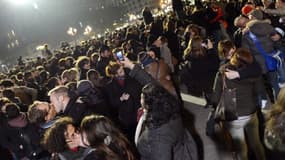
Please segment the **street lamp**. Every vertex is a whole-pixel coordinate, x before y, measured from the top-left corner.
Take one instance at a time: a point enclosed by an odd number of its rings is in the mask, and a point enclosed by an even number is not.
[[[77,29],[75,28],[69,27],[68,31],[67,29],[67,34],[73,37],[74,37],[74,42],[76,46],[76,40],[75,36],[77,32]]]
[[[83,34],[85,35],[89,35],[91,33],[92,29],[92,27],[91,27],[88,25],[87,25]]]

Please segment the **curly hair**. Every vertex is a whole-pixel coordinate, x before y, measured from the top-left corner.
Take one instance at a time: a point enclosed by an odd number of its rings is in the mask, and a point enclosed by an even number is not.
[[[157,83],[153,82],[148,84],[142,89],[142,94],[144,102],[143,107],[147,109],[147,114],[146,121],[148,126],[157,128],[166,123],[170,120],[176,118],[180,111],[181,107],[177,99],[172,95],[163,87]]]
[[[47,129],[47,130],[44,135],[44,137],[42,143],[45,149],[51,153],[59,153],[64,151],[67,149],[68,149],[67,143],[65,137],[65,132],[67,131],[67,127],[68,125],[72,125],[74,124],[72,119],[69,117],[65,117],[58,119],[51,128]]]
[[[81,130],[85,133],[90,147],[95,148],[96,148],[96,152],[101,153],[104,155],[106,160],[120,160],[125,159],[126,156],[128,160],[133,160],[135,159],[132,152],[130,145],[127,139],[114,125],[108,118],[100,115],[89,115],[91,116],[86,116],[82,121],[81,126]],[[106,139],[109,139],[109,142],[106,142]]]

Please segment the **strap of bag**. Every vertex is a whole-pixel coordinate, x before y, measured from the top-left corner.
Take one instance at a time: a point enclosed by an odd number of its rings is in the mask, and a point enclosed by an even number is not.
[[[249,31],[248,34],[249,38],[253,41],[255,45],[258,50],[264,57],[268,56],[268,55],[263,48],[260,42],[256,36],[256,35]]]
[[[155,79],[158,80],[159,80],[159,77],[158,77],[160,66],[159,61],[157,61],[157,66],[156,75]]]
[[[223,88],[222,92],[223,91],[227,88],[226,79],[225,73],[222,73],[223,86],[222,90]]]

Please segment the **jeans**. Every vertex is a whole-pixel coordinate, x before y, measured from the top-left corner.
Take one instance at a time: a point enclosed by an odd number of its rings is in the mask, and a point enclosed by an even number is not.
[[[227,122],[225,124],[226,129],[228,130],[232,138],[235,151],[237,152],[237,156],[238,160],[247,160],[248,158],[248,147],[252,150],[257,160],[264,160],[266,159],[264,149],[262,144],[260,140],[258,124],[258,121],[257,114],[255,113],[248,116],[242,116],[238,118],[238,120]]]

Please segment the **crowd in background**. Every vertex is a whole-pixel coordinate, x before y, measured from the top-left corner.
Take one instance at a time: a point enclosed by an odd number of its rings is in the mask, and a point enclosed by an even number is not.
[[[192,6],[184,5],[180,0],[173,0],[173,11],[157,17],[153,16],[150,9],[146,7],[142,10],[143,22],[107,33],[101,38],[88,39],[75,46],[61,41],[60,48],[52,49],[46,43],[41,56],[32,61],[26,62],[20,57],[17,64],[6,73],[0,75],[1,98],[0,103],[0,146],[5,159],[23,160],[28,159],[54,159],[67,160],[76,159],[133,160],[137,159],[150,160],[202,159],[197,150],[196,141],[183,124],[182,116],[183,104],[180,94],[180,86],[184,84],[189,94],[207,99],[207,107],[217,107],[225,81],[228,87],[237,89],[237,119],[223,122],[225,128],[229,133],[238,159],[246,160],[254,157],[259,160],[268,159],[281,159],[285,148],[284,122],[285,90],[285,63],[285,0],[264,0],[259,5],[253,2],[225,1],[210,1],[202,2],[198,1]],[[261,52],[261,48],[268,54],[279,52],[280,64],[272,70],[266,63],[266,58]],[[253,34],[259,43],[252,39]]]

